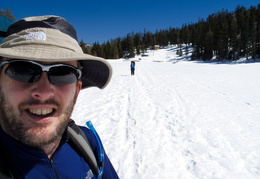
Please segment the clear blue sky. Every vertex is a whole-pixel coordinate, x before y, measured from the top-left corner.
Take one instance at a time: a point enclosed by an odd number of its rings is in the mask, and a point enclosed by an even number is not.
[[[166,29],[170,27],[180,27],[184,24],[193,23],[197,22],[199,17],[205,19],[212,13],[216,13],[224,9],[229,11],[234,11],[237,6],[240,5],[247,8],[258,5],[260,2],[259,0],[188,0],[184,1],[180,0],[73,0],[46,0],[42,1],[36,0],[0,0],[0,8],[3,9],[9,8],[17,20],[25,17],[39,15],[58,15],[63,17],[69,21],[74,26],[77,31],[79,41],[82,40],[87,43],[97,42],[102,43],[108,40],[117,38],[118,37],[123,37],[129,33],[134,32],[143,32],[145,28],[148,31],[155,32],[155,30]]]

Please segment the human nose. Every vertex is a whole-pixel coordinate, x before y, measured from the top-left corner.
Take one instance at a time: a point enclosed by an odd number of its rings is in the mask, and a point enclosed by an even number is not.
[[[44,101],[50,99],[54,97],[54,85],[50,83],[46,72],[42,72],[40,79],[37,82],[33,83],[32,97],[36,99]]]

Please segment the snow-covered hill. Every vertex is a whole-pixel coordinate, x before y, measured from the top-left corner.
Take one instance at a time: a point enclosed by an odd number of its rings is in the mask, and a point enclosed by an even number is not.
[[[135,76],[130,76],[130,60],[110,60],[114,72],[111,82],[106,89],[102,90],[95,88],[86,89],[81,92],[72,117],[78,124],[85,125],[86,121],[91,120],[103,141],[105,149],[121,179],[156,179],[160,178],[171,179],[217,179],[256,179],[260,177],[260,63],[223,64],[194,62],[188,61],[183,58],[180,62],[176,54],[176,49],[172,47],[148,52],[148,57],[136,57],[136,72]]]

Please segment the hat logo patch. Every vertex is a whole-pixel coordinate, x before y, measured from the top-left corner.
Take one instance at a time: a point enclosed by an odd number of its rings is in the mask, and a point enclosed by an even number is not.
[[[24,38],[27,40],[41,40],[46,41],[47,38],[45,33],[43,32],[31,32],[28,34],[24,35]]]

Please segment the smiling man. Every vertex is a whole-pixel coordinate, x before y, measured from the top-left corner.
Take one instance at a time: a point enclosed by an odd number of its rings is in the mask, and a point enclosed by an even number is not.
[[[111,67],[104,59],[84,54],[78,44],[75,30],[64,18],[56,16],[37,16],[23,19],[11,25],[8,29],[7,36],[0,44],[0,138],[1,159],[0,175],[8,176],[13,178],[118,178],[118,177],[110,161],[104,152],[104,159],[98,164],[102,163],[102,171],[95,175],[88,162],[71,142],[71,138],[68,132],[68,126],[71,122],[70,117],[77,99],[80,90],[89,87],[95,86],[102,89],[107,85],[110,80],[112,71]],[[100,140],[91,130],[85,127],[80,127],[84,133],[88,140],[96,158],[99,156]]]

